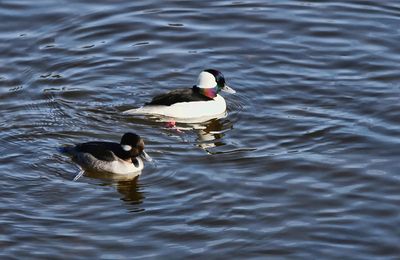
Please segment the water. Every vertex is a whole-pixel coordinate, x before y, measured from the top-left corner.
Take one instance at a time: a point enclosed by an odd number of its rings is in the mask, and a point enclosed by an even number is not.
[[[95,1],[25,1],[1,0],[0,5],[0,143],[0,216],[0,258],[62,258],[66,257],[102,259],[149,258],[299,258],[397,258],[400,253],[400,177],[399,173],[400,139],[400,89],[398,74],[400,70],[400,3],[396,1],[260,1]],[[229,85],[238,91],[235,95],[226,95],[229,117],[195,126],[179,125],[190,129],[179,132],[151,119],[121,115],[122,111],[139,106],[156,94],[175,88],[194,85],[198,72],[207,67],[223,71]],[[57,146],[95,140],[118,141],[123,132],[134,131],[144,137],[148,153],[154,158],[154,164],[148,163],[139,180],[113,180],[90,174],[72,182],[79,170],[69,159],[57,153]]]

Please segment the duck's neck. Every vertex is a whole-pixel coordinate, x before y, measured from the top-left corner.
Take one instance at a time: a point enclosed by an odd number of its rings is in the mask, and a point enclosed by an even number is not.
[[[130,152],[126,151],[121,148],[122,149],[117,149],[119,150],[115,151],[115,155],[121,159],[126,161],[130,161],[131,157],[131,156]]]
[[[205,96],[206,96],[213,99],[214,98],[216,97],[219,91],[219,89],[218,87],[210,88],[200,88],[196,86],[193,86],[193,91]]]
[[[140,159],[142,158],[136,157],[131,159],[131,163],[137,168],[143,168],[143,161]]]

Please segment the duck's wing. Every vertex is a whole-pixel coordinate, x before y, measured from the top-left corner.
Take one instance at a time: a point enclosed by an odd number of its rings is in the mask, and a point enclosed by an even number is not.
[[[154,97],[151,102],[145,104],[148,105],[161,105],[168,106],[172,105],[176,103],[184,102],[203,101],[208,101],[213,99],[195,92],[191,89],[177,89],[164,94],[159,95]]]
[[[115,143],[103,142],[88,142],[86,143],[80,144],[75,147],[76,151],[79,152],[88,153],[100,160],[107,161],[112,161],[116,160],[116,156],[115,153],[119,148],[120,150],[120,145]]]

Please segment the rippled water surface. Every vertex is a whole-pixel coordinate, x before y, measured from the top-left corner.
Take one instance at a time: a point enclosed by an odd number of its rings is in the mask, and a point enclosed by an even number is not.
[[[113,259],[136,258],[182,259],[191,256],[199,258],[353,258],[397,258],[400,254],[400,76],[400,1],[337,1],[163,1],[1,0],[0,5],[0,195],[0,258],[58,258]],[[199,72],[207,68],[220,69],[237,94],[225,94],[229,116],[200,125],[178,125],[185,130],[177,131],[149,118],[126,116],[121,111],[139,106],[155,95],[171,89],[193,85]],[[57,146],[94,140],[119,141],[123,132],[135,131],[145,138],[147,152],[154,158],[137,180],[115,180],[87,173],[76,182],[72,181],[79,170],[71,160],[57,152]]]

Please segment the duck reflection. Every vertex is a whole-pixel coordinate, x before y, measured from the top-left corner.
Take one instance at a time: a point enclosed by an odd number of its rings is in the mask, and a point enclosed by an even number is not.
[[[222,140],[227,125],[231,125],[229,121],[230,120],[226,120],[222,121],[222,119],[216,119],[209,121],[203,125],[203,128],[200,128],[196,129],[198,146],[203,149],[209,152],[208,149],[216,147],[225,145],[225,144]]]
[[[232,122],[226,118],[216,118],[203,123],[187,123],[182,125],[178,125],[174,124],[172,128],[176,129],[178,131],[193,130],[197,134],[196,145],[204,150],[208,153],[212,154],[213,153],[210,149],[221,146],[224,146],[225,144],[222,140],[226,132],[232,128]]]
[[[145,116],[150,122],[153,121],[163,124],[164,127],[168,129],[174,130],[179,133],[184,133],[188,131],[193,131],[197,134],[196,145],[201,148],[207,152],[212,154],[213,152],[209,150],[209,149],[225,145],[222,139],[226,132],[233,128],[233,124],[227,117],[228,113],[226,111],[219,115],[211,117],[205,117],[190,119],[178,119],[171,117],[167,117],[159,115],[149,115]]]
[[[136,177],[135,179],[128,181],[120,181],[112,185],[117,188],[116,189],[122,196],[121,198],[122,200],[131,204],[141,204],[143,201],[145,197],[144,198],[143,192],[140,191],[140,187],[138,184],[138,178]]]
[[[105,173],[85,171],[84,174],[87,177],[89,177],[102,180],[101,186],[110,186],[115,187],[116,190],[122,195],[121,200],[122,200],[128,203],[137,205],[142,203],[145,197],[144,198],[143,192],[140,191],[141,187],[138,183],[138,178],[140,177],[135,174],[131,176],[127,175],[121,175]]]

